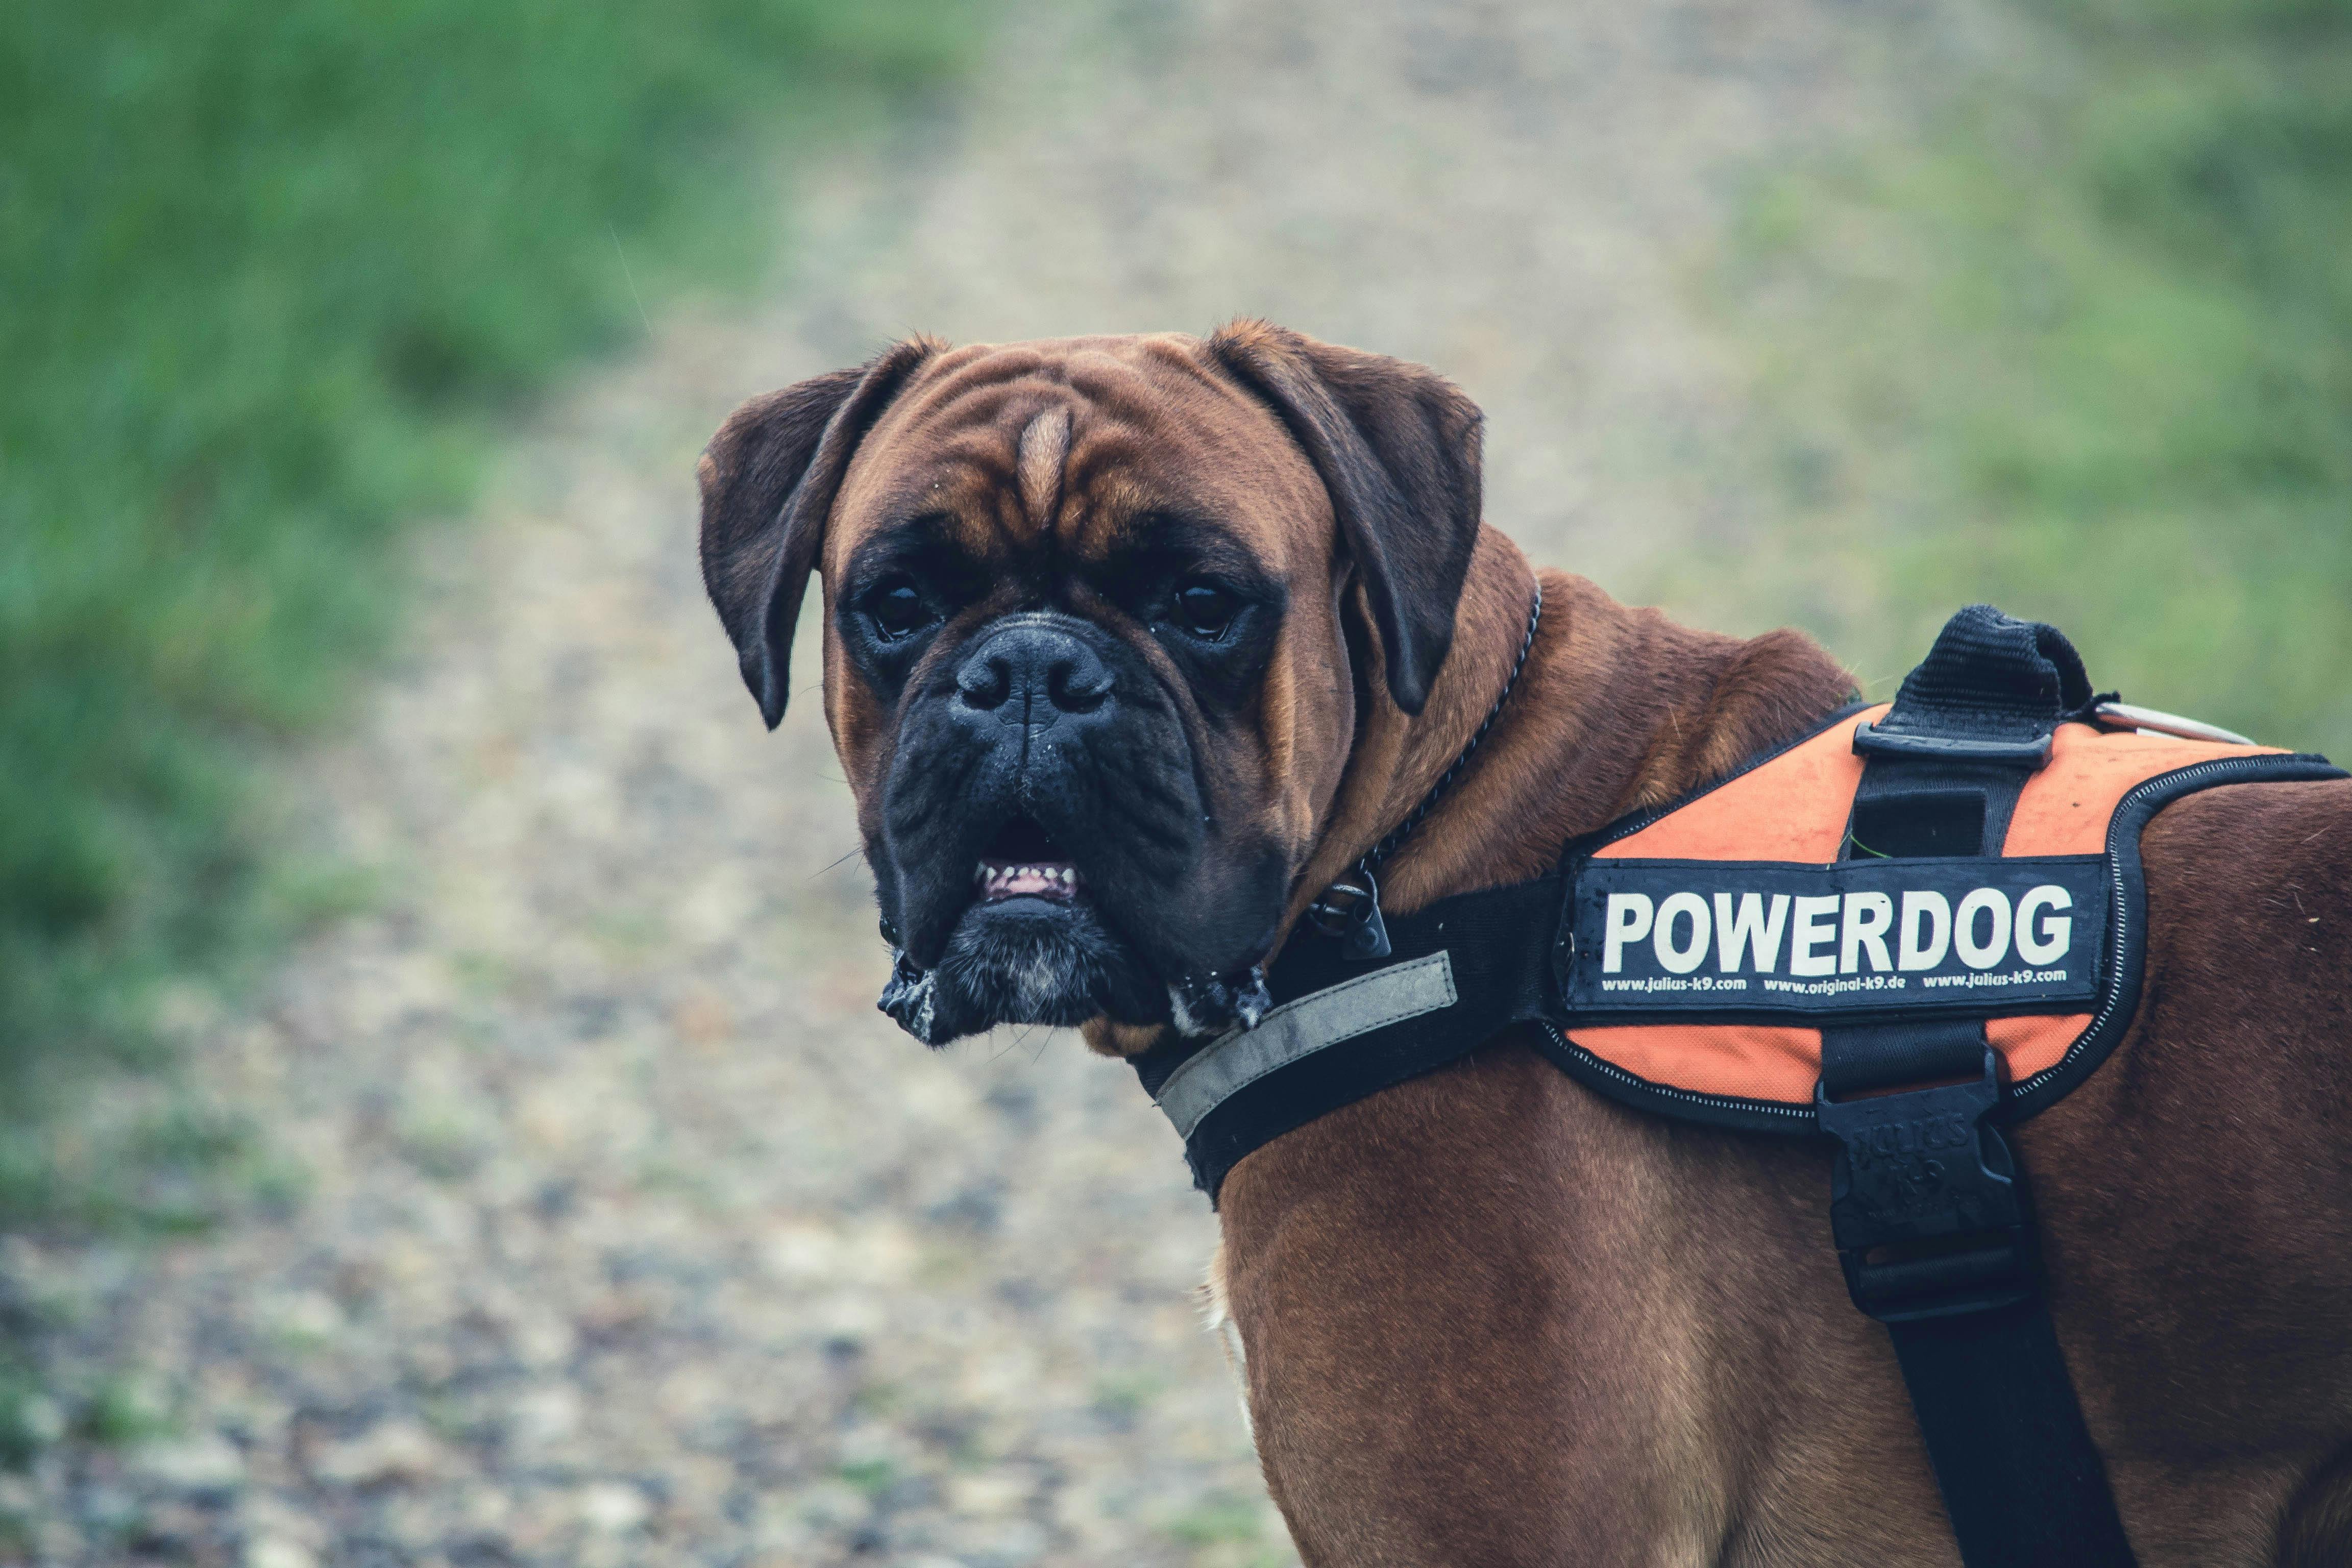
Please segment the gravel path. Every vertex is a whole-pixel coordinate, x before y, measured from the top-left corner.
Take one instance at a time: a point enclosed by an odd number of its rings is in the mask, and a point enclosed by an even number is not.
[[[1041,5],[1013,14],[969,104],[822,175],[799,203],[794,268],[762,314],[680,313],[637,360],[593,376],[530,430],[482,515],[433,547],[427,609],[351,736],[297,781],[327,842],[385,869],[389,899],[299,952],[239,1011],[189,1014],[209,1091],[265,1126],[301,1198],[165,1248],[14,1239],[0,1250],[0,1296],[103,1444],[68,1433],[0,1490],[29,1560],[251,1564],[1276,1564],[1292,1559],[1260,1486],[1227,1374],[1190,1298],[1214,1231],[1167,1131],[1125,1073],[1042,1031],[927,1055],[871,1010],[884,970],[836,764],[805,690],[778,737],[762,735],[694,575],[691,458],[738,397],[845,363],[919,327],[962,340],[1183,327],[1248,312],[1444,366],[1489,408],[1492,513],[1537,552],[1638,593],[1654,563],[1741,525],[1739,369],[1685,303],[1688,271],[1727,217],[1743,169],[1883,123],[1907,42],[1840,0],[1643,0],[1581,7],[1234,2],[1123,6],[1078,31]]]

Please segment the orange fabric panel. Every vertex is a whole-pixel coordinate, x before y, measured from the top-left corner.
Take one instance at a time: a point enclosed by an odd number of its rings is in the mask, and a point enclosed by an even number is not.
[[[1881,705],[1848,719],[1628,837],[1604,847],[1608,858],[1711,859],[1830,863],[1839,855],[1864,760],[1853,751],[1853,732],[1861,720],[1881,718],[1889,705]]]
[[[1763,860],[1830,863],[1839,855],[1864,760],[1853,751],[1853,727],[1887,710],[1883,704],[1836,725],[1604,849],[1607,858]],[[1810,1103],[1820,1070],[1821,1036],[1819,1029],[1761,1025],[1602,1026],[1575,1030],[1569,1037],[1595,1056],[1646,1080],[1695,1092],[1788,1103]]]
[[[1885,714],[1884,705],[1839,724],[1606,848],[1603,858],[1713,859],[1830,863],[1838,857],[1864,761],[1851,747],[1854,723]],[[2066,725],[2056,730],[2050,763],[2026,782],[2002,847],[2005,857],[2104,853],[2110,822],[2125,793],[2149,778],[2211,759],[2275,751]],[[1817,1028],[1754,1025],[1652,1025],[1578,1028],[1570,1037],[1596,1056],[1647,1081],[1694,1092],[1792,1104],[1810,1103],[1820,1071],[1821,1035]],[[2015,1082],[2053,1067],[2093,1023],[2093,1014],[2000,1017],[1987,1022],[1987,1035]]]
[[[1612,1026],[1577,1029],[1569,1037],[1599,1058],[1651,1082],[1692,1091],[1752,1100],[1811,1104],[1820,1071],[1822,1038],[1819,1029],[1752,1025]]]
[[[1995,1018],[1986,1021],[1987,1038],[2006,1063],[2010,1081],[2015,1083],[2054,1066],[2093,1024],[2094,1014],[2057,1016],[2024,1016]]]
[[[2054,732],[2052,761],[2027,782],[2019,798],[2002,848],[2006,857],[2098,853],[2105,850],[2108,825],[2123,795],[2136,785],[2156,775],[2212,759],[2279,752],[2277,748],[2252,748],[2145,734],[2105,732],[2084,724],[2065,724]]]
[[[1577,1029],[1570,1037],[1601,1058],[1649,1081],[1690,1091],[1794,1104],[1810,1103],[1820,1073],[1821,1035],[1817,1029],[1742,1025],[1629,1026]],[[1987,1037],[2007,1064],[2009,1080],[2015,1082],[2055,1066],[2093,1022],[2093,1014],[2000,1017],[1987,1021]]]

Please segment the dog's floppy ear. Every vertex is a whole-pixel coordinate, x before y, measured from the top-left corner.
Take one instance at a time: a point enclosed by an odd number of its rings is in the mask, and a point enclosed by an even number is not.
[[[771,730],[780,721],[786,703],[790,649],[797,618],[833,502],[856,446],[908,378],[941,345],[920,338],[895,345],[863,366],[831,373],[746,402],[726,419],[698,464],[702,504],[699,546],[705,586],[739,655],[740,671]]]
[[[1223,328],[1207,342],[1212,358],[1273,407],[1314,464],[1329,493],[1339,528],[1362,581],[1382,646],[1389,691],[1400,710],[1418,715],[1451,646],[1457,607],[1481,521],[1481,411],[1457,387],[1424,366],[1321,342],[1267,322],[1243,320]]]

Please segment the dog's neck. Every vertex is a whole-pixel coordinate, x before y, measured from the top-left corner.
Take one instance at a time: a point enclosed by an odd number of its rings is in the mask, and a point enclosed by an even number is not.
[[[1567,841],[1641,806],[1674,798],[1729,770],[1759,750],[1799,733],[1851,696],[1853,679],[1811,639],[1787,630],[1748,640],[1677,626],[1657,611],[1623,607],[1582,577],[1545,572],[1543,618],[1518,684],[1465,774],[1382,870],[1382,905],[1401,913],[1454,893],[1524,879],[1548,870]],[[1503,693],[1523,643],[1537,574],[1512,542],[1490,529],[1482,533],[1462,598],[1453,648],[1422,714],[1409,717],[1377,695],[1369,703],[1325,833],[1294,889],[1292,918],[1408,815],[1462,752]]]

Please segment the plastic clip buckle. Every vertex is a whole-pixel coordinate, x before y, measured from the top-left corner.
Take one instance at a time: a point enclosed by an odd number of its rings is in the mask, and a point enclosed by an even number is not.
[[[2013,1162],[1998,1131],[1984,1121],[2001,1098],[1996,1058],[1988,1047],[1981,1079],[1832,1102],[1817,1084],[1816,1105],[1822,1129],[1840,1142],[1832,1174],[1832,1225],[1851,1298],[1860,1311],[1886,1323],[1979,1312],[2024,1300],[2033,1289],[2030,1237]]]
[[[2028,740],[2005,740],[1887,731],[1866,720],[1856,725],[1853,739],[1853,751],[1860,755],[1917,759],[1948,763],[1982,763],[2023,767],[2036,772],[2047,764],[2053,752],[2053,737],[2046,732]]]

